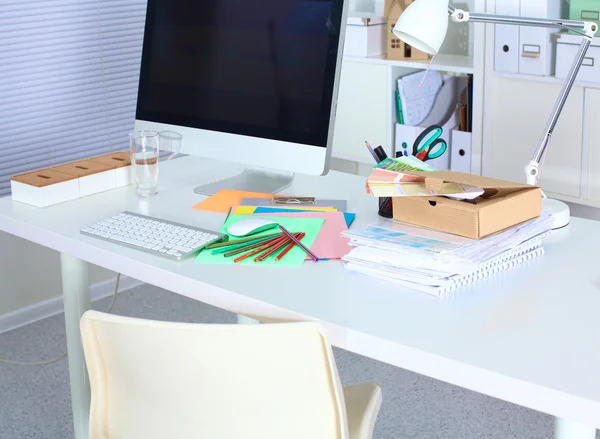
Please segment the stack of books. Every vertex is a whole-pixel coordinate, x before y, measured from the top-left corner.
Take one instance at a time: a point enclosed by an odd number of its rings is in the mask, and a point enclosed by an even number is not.
[[[349,238],[353,249],[343,259],[347,269],[393,282],[409,288],[436,296],[441,296],[467,285],[521,264],[544,254],[543,241],[549,235],[553,221],[550,216],[543,216],[480,240],[473,240],[404,224],[384,221],[361,229],[352,229],[342,234]]]

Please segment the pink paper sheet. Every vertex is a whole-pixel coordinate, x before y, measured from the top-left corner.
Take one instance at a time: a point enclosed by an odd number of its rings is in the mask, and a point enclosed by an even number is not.
[[[300,212],[296,213],[288,212],[280,212],[276,213],[254,214],[258,216],[282,217],[317,218],[324,218],[325,221],[316,239],[310,249],[319,259],[340,259],[350,252],[349,239],[341,236],[341,232],[348,230],[347,224],[343,212]]]

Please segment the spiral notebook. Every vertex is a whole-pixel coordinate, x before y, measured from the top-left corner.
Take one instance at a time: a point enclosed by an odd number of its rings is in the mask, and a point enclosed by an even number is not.
[[[426,285],[408,281],[400,274],[395,271],[379,267],[370,267],[369,265],[358,262],[345,262],[345,267],[351,270],[396,283],[405,287],[430,294],[439,297],[480,280],[487,278],[495,274],[502,272],[536,258],[544,254],[544,249],[539,244],[535,248],[527,250],[520,250],[516,249],[508,252],[502,257],[496,259],[484,265],[474,272],[464,275],[459,275],[448,278],[447,281],[438,286]]]

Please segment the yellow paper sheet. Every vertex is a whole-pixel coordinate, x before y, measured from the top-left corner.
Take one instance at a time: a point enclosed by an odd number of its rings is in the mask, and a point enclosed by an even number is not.
[[[269,210],[273,210],[274,212],[282,210],[293,211],[293,210],[317,212],[335,212],[339,211],[335,208],[321,207],[296,207],[285,205],[277,205],[275,206],[260,206],[261,210],[265,211]],[[257,206],[236,206],[232,212],[233,214],[238,215],[250,215],[255,213]]]
[[[193,209],[222,213],[228,213],[231,207],[240,205],[242,199],[247,198],[266,198],[264,199],[272,198],[274,194],[258,193],[225,189],[218,192],[212,196],[194,206]]]

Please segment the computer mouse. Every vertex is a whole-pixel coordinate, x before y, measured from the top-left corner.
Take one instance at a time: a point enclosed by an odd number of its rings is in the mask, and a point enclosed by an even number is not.
[[[252,235],[267,230],[271,229],[277,226],[276,222],[270,220],[259,218],[251,218],[238,221],[227,228],[227,233],[235,237],[242,237]]]

